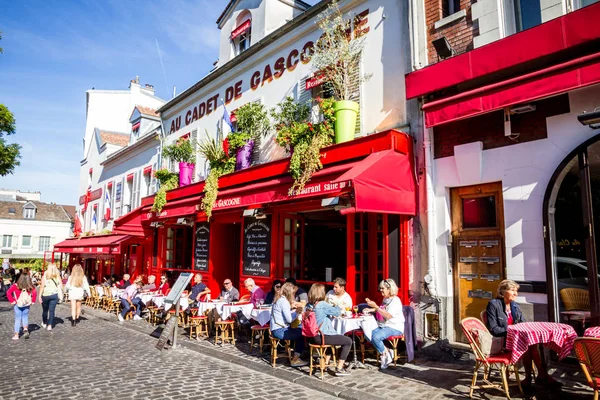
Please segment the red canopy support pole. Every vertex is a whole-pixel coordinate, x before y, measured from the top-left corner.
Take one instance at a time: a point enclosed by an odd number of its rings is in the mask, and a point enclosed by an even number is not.
[[[347,253],[346,257],[347,261],[346,280],[346,290],[353,299],[353,303],[356,304],[365,300],[356,298],[356,269],[354,253],[355,248],[354,237],[354,214],[346,214],[346,231],[347,235],[346,242],[346,249]]]
[[[400,252],[401,255],[400,260],[400,269],[399,273],[400,279],[399,285],[400,289],[400,296],[403,304],[407,305],[410,304],[409,290],[410,286],[409,279],[410,257],[409,237],[410,231],[410,218],[406,216],[400,216],[401,221]]]

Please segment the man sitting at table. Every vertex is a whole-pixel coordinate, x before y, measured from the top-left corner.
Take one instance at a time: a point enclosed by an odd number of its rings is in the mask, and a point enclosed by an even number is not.
[[[238,301],[240,297],[239,292],[234,286],[233,288],[232,282],[228,277],[224,282],[223,287],[224,287],[222,291],[221,292],[219,299],[224,300],[228,302],[233,302]]]
[[[193,284],[191,293],[190,298],[192,301],[199,302],[204,300],[204,296],[210,293],[211,291],[202,281],[203,277],[200,273],[196,273],[193,280]]]
[[[516,300],[520,286],[515,282],[511,280],[504,280],[499,285],[497,292],[497,298],[490,300],[486,309],[487,319],[487,324],[491,334],[496,337],[506,337],[509,325],[525,322],[523,315]],[[521,358],[525,371],[525,378],[520,384],[525,388],[530,388],[532,381],[532,359],[535,364],[538,371],[538,375],[535,383],[552,386],[561,386],[563,385],[549,376],[545,365],[541,360],[537,345],[531,345]]]
[[[149,275],[148,278],[148,283],[142,287],[142,291],[155,291],[157,288],[155,283],[156,279],[157,278],[153,275]]]
[[[265,292],[258,286],[256,285],[254,280],[251,278],[247,278],[244,282],[245,287],[251,294],[250,302],[255,306],[259,303],[259,299],[264,301],[266,296]]]
[[[130,280],[130,276],[129,274],[125,274],[124,273],[123,278],[120,282],[117,283],[117,287],[120,289],[124,289],[128,288],[131,284]]]
[[[353,303],[352,299],[345,289],[346,285],[346,280],[338,277],[334,280],[334,284],[333,289],[328,292],[326,296],[326,302],[339,308],[343,311],[352,309]]]
[[[134,316],[134,320],[141,320],[141,314],[143,303],[137,295],[141,286],[143,282],[141,276],[138,276],[135,280],[133,284],[129,285],[121,296],[121,302],[123,309],[119,315],[118,313],[118,321],[123,322],[125,316],[129,311],[134,304],[136,307],[136,315]]]
[[[290,283],[294,285],[296,287],[295,300],[296,303],[302,303],[303,308],[308,302],[308,295],[306,291],[302,288],[297,286],[296,279],[292,277],[290,277],[286,279],[286,283]],[[292,306],[296,307],[300,305],[299,304],[295,304]]]

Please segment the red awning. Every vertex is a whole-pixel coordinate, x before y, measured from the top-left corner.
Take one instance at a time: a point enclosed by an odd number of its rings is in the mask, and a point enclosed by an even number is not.
[[[127,175],[126,178],[127,181],[133,180],[134,175],[135,174],[131,173]]]
[[[200,196],[194,196],[192,197],[168,202],[158,214],[151,211],[152,206],[147,206],[142,209],[141,221],[156,220],[162,220],[170,218],[189,216],[195,215],[198,211],[196,206],[200,204],[201,198]]]
[[[134,131],[138,129],[138,127],[139,129],[141,124],[142,123],[138,122],[133,125],[132,126],[132,131]]]
[[[597,22],[600,18],[600,2],[599,2],[518,33],[478,48],[407,74],[405,78],[407,99],[415,98],[476,79],[497,76],[499,72],[545,59],[549,60],[542,65],[550,65],[551,57],[567,50],[589,45],[600,38],[600,26]]]
[[[152,172],[152,166],[148,166],[143,169],[143,174],[146,175],[150,175]]]
[[[140,238],[132,235],[114,235],[94,236],[68,239],[54,245],[54,251],[64,253],[98,254],[121,254],[121,245],[128,240]]]
[[[112,180],[111,182],[108,182],[107,187],[108,189],[112,188],[113,184]]]
[[[600,83],[600,51],[591,55],[585,56],[540,70],[479,88],[450,97],[427,103],[422,107],[425,114],[426,126],[430,127],[508,107],[517,104],[524,103],[555,95],[594,84]]]
[[[143,207],[138,207],[125,215],[115,220],[114,223],[113,232],[116,234],[124,234],[138,236],[144,236],[145,234],[143,227],[141,223],[141,216],[143,212]]]
[[[371,154],[340,177],[335,183],[343,184],[350,181],[353,193],[353,207],[346,209],[341,213],[358,212],[368,212],[412,215],[416,215],[417,208],[416,201],[415,179],[411,160],[408,155],[391,150],[387,150]]]
[[[246,31],[251,27],[251,19],[248,19],[241,24],[232,31],[230,38],[232,40]]]

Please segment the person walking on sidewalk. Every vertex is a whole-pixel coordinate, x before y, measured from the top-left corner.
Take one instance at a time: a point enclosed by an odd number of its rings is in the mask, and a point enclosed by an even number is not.
[[[71,326],[74,327],[79,321],[81,313],[81,304],[85,294],[91,296],[89,285],[87,279],[84,274],[83,267],[79,264],[75,264],[68,279],[66,286],[69,294],[69,298],[71,302]]]
[[[55,313],[55,309],[58,302],[62,300],[62,283],[58,269],[55,264],[51,263],[48,267],[41,279],[40,296],[40,301],[42,305],[42,328],[46,328],[49,332],[53,328]]]
[[[7,296],[8,300],[14,307],[15,322],[14,323],[14,333],[13,340],[18,340],[21,327],[23,328],[23,336],[25,339],[29,339],[28,323],[28,318],[31,304],[35,302],[37,295],[35,288],[32,282],[31,277],[27,274],[21,274],[17,282],[10,287],[7,292]]]

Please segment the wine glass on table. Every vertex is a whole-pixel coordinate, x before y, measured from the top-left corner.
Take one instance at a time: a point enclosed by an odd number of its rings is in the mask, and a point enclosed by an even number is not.
[[[359,308],[358,305],[354,305],[353,307],[354,315],[357,316],[358,316],[358,312]]]

